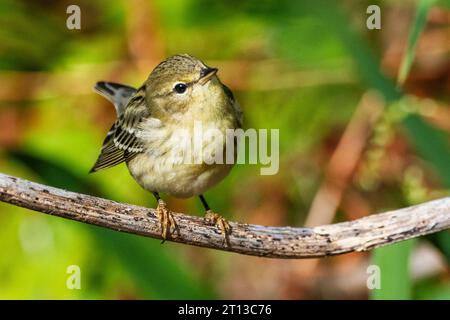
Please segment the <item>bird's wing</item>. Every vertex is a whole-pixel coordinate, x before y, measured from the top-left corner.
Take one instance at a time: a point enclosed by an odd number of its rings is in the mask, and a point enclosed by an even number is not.
[[[111,82],[99,81],[101,82],[97,82],[94,88],[97,92],[106,98],[114,104],[118,118],[122,114],[128,102],[132,96],[136,93],[136,89],[130,86],[125,85]]]
[[[224,91],[228,98],[235,114],[238,124],[237,122],[237,126],[240,128],[242,128],[243,124],[243,113],[239,104],[235,98],[232,92],[226,85],[222,84]]]
[[[132,159],[134,156],[143,151],[143,143],[136,135],[139,123],[148,118],[150,114],[145,102],[145,88],[141,87],[129,100],[123,111],[111,128],[104,141],[99,157],[90,172],[94,172],[102,169],[111,167],[128,160]]]

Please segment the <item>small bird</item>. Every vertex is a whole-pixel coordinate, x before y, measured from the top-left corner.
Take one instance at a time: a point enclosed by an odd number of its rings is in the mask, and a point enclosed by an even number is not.
[[[117,114],[117,118],[104,140],[99,157],[90,172],[94,172],[125,162],[132,176],[142,188],[153,193],[157,201],[157,214],[161,227],[161,234],[164,241],[177,228],[173,213],[167,209],[166,203],[160,198],[160,192],[182,198],[199,196],[206,213],[206,217],[211,223],[216,225],[225,236],[231,232],[230,224],[222,217],[211,210],[204,197],[203,193],[221,181],[230,171],[233,165],[227,162],[213,163],[203,161],[192,163],[181,162],[174,154],[186,154],[192,151],[192,145],[181,143],[178,135],[181,131],[188,142],[194,138],[194,124],[199,121],[204,127],[216,129],[223,134],[229,129],[237,129],[242,127],[242,112],[230,89],[221,82],[217,75],[218,69],[209,67],[198,59],[187,54],[178,54],[168,58],[156,66],[142,86],[137,89],[125,85],[109,82],[98,82],[94,89],[113,103]],[[216,142],[222,144],[206,150],[212,154],[203,155],[202,159],[214,157],[214,150],[226,147],[225,139]],[[205,148],[211,141],[201,141]],[[236,141],[234,141],[234,155],[236,158]]]

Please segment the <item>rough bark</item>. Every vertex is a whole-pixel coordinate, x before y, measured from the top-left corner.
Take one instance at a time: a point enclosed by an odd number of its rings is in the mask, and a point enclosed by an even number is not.
[[[250,255],[277,258],[310,258],[341,254],[354,251],[365,251],[373,248],[440,231],[450,227],[450,196],[415,206],[373,215],[352,221],[310,228],[272,227],[231,222],[232,231],[226,241],[218,229],[203,218],[180,213],[176,213],[177,231],[167,240],[181,243]],[[32,182],[0,173],[0,201],[48,214],[124,232],[161,239],[161,228],[154,209],[141,207],[68,191]]]

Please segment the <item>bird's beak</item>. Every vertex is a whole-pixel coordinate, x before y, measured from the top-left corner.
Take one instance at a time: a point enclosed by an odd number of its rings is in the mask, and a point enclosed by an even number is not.
[[[207,67],[201,70],[200,75],[199,83],[203,85],[207,83],[212,77],[213,76],[217,73],[218,69],[217,68],[213,68]]]

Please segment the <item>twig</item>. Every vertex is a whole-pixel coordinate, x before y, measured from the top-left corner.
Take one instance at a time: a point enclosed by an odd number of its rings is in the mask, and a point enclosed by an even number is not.
[[[278,258],[301,258],[322,257],[356,251],[362,251],[450,228],[450,196],[416,206],[365,217],[357,220],[311,228],[269,227],[231,222],[232,231],[227,244],[217,228],[209,224],[204,218],[182,214],[176,214],[178,231],[168,240],[187,244],[250,255]],[[0,173],[0,200],[12,204],[33,210],[111,229],[160,239],[160,226],[154,209],[119,203],[109,200],[81,194],[43,185]]]

